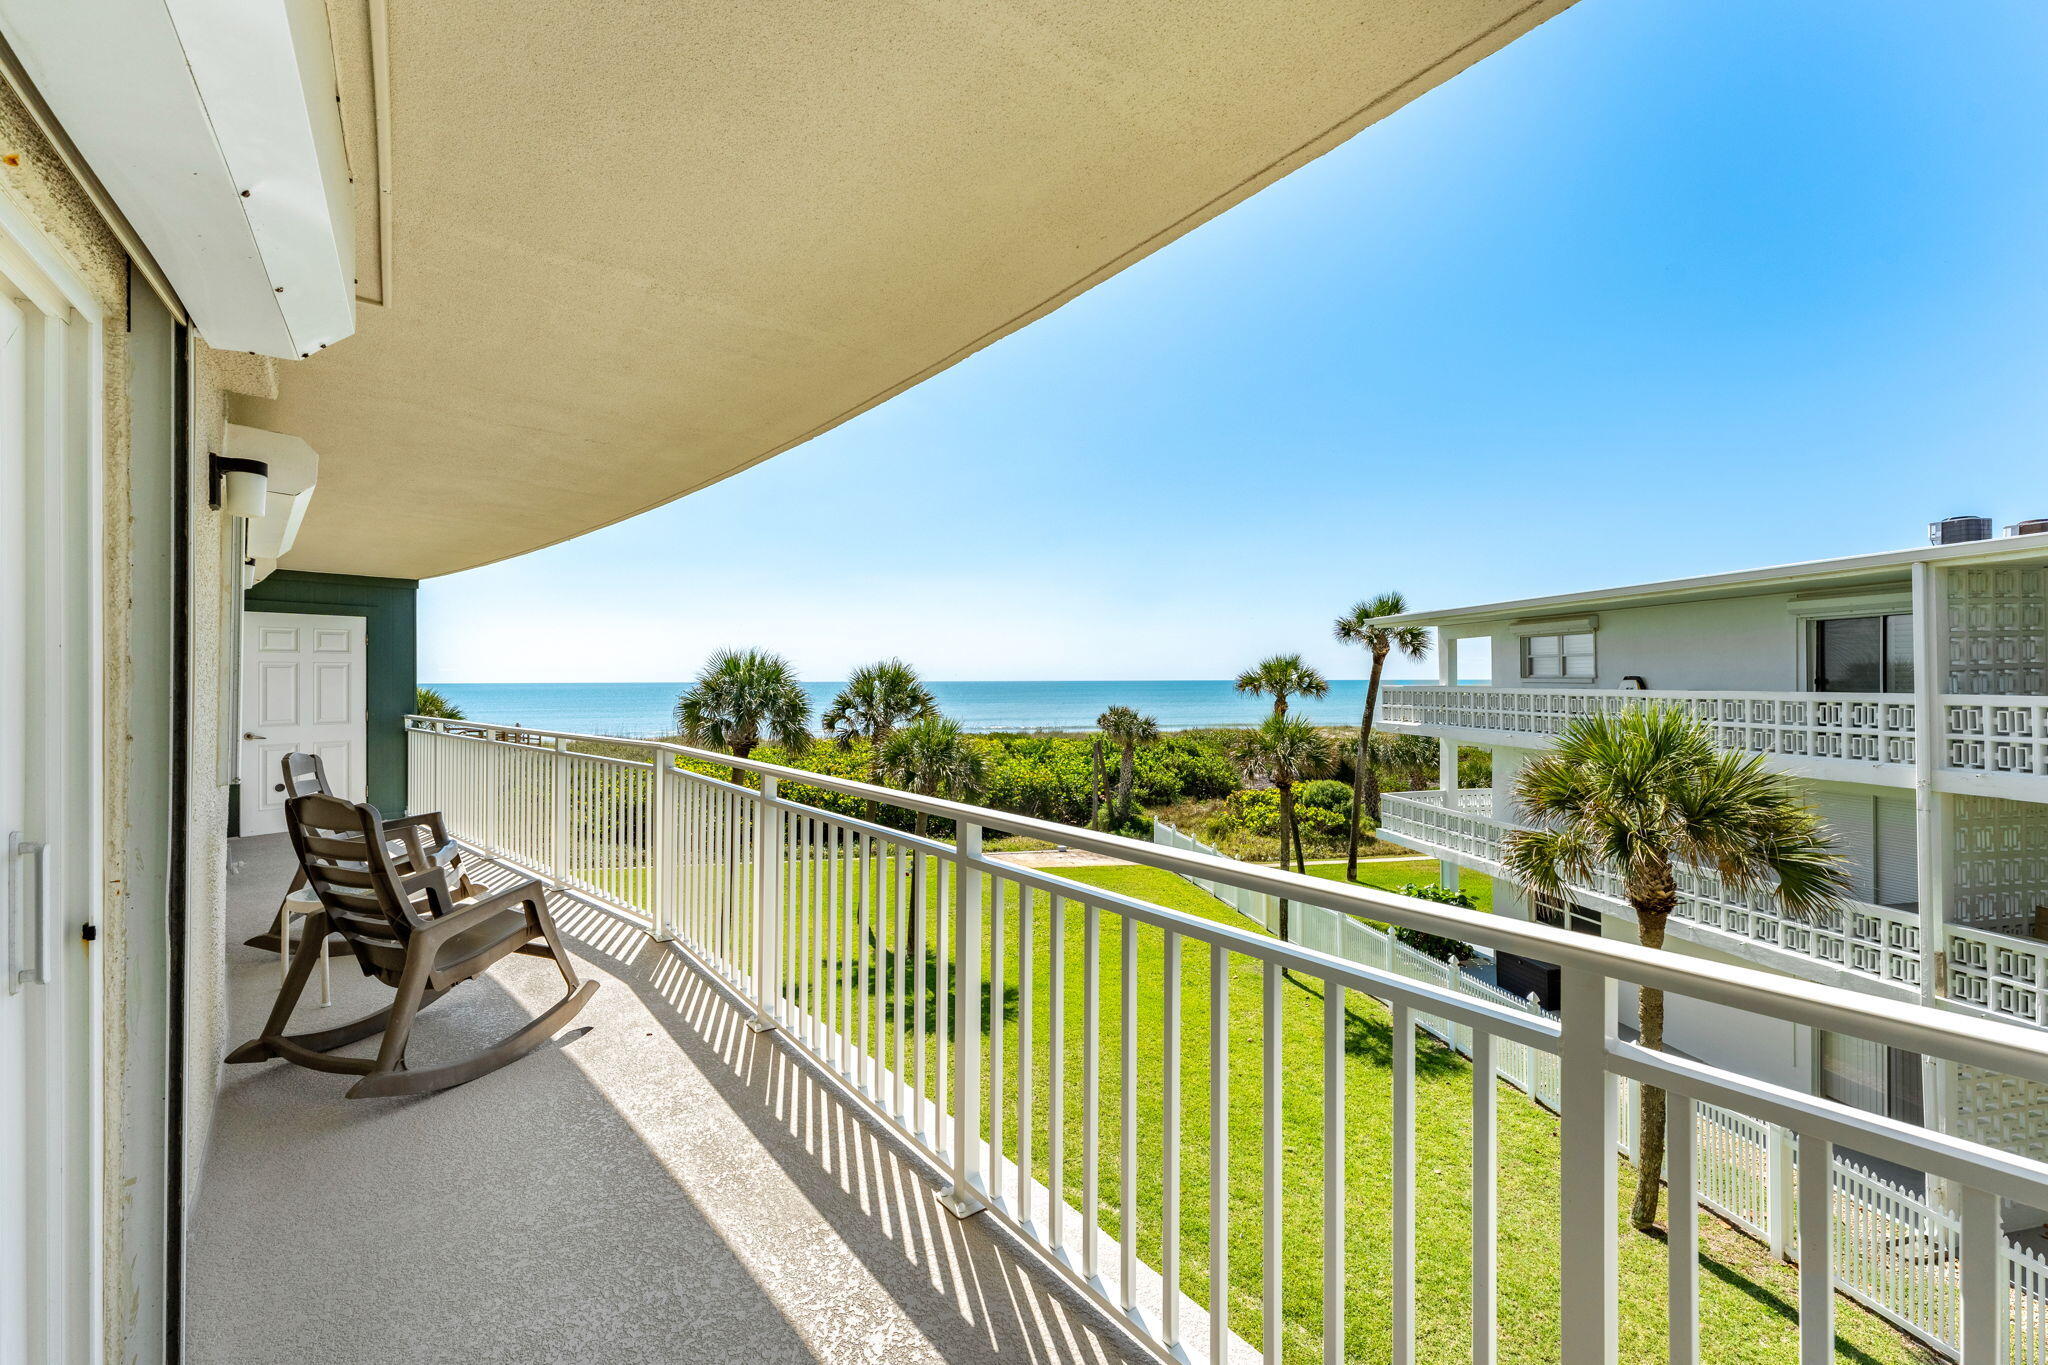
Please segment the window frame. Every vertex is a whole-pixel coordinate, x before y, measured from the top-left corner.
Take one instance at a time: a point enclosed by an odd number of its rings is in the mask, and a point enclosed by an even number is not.
[[[1585,628],[1520,634],[1518,644],[1519,670],[1522,680],[1549,683],[1594,683],[1599,676],[1597,629]],[[1556,641],[1556,654],[1547,657],[1554,658],[1559,671],[1553,675],[1532,672],[1535,657],[1533,648],[1538,641]],[[1589,671],[1582,674],[1569,671],[1571,661],[1580,656],[1587,661]],[[1582,638],[1588,643],[1583,655],[1573,654],[1567,642]]]
[[[1907,668],[1916,670],[1922,664],[1916,655],[1911,611],[1894,608],[1873,607],[1869,609],[1818,613],[1807,616],[1804,621],[1804,646],[1805,664],[1802,690],[1819,693],[1826,664],[1824,629],[1830,622],[1872,620],[1877,623],[1876,661],[1878,672],[1878,686],[1874,695],[1908,695],[1914,691],[1914,683],[1909,677],[1903,687],[1893,686],[1893,663],[1892,650],[1894,630],[1903,630],[1907,641]]]

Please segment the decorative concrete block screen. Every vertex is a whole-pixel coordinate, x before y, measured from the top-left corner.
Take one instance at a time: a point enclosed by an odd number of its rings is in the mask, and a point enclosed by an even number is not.
[[[2048,805],[1978,796],[1956,796],[1953,801],[1949,919],[1953,922],[1994,929],[2022,937],[2031,937],[2037,912],[2048,905]]]
[[[2044,651],[2044,628],[2048,628],[2048,571],[2038,567],[1986,567],[1955,569],[1946,574],[1946,619],[1947,669],[1943,691],[1956,694],[2027,696],[2048,695],[2048,651]]]

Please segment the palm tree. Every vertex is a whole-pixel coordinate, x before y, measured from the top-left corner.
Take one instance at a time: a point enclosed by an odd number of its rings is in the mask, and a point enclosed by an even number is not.
[[[1254,695],[1271,695],[1274,699],[1272,715],[1283,717],[1288,714],[1288,702],[1291,694],[1320,699],[1328,693],[1328,682],[1322,673],[1305,662],[1299,654],[1274,655],[1240,674],[1235,681],[1236,691]]]
[[[864,739],[869,748],[869,781],[880,782],[882,748],[900,725],[939,714],[936,701],[912,667],[896,657],[857,667],[821,717],[821,728],[845,749]],[[877,805],[872,799],[865,804],[870,822],[876,818]]]
[[[1097,723],[1104,736],[1120,746],[1121,756],[1114,815],[1114,822],[1120,826],[1128,823],[1131,815],[1131,798],[1135,774],[1135,750],[1138,745],[1153,743],[1159,739],[1160,731],[1156,718],[1124,705],[1113,705],[1100,714]]]
[[[1087,827],[1091,829],[1099,828],[1104,807],[1105,768],[1103,736],[1099,734],[1093,739],[1091,750],[1090,786],[1091,798]]]
[[[805,750],[811,742],[809,697],[798,680],[793,664],[775,653],[757,650],[721,650],[710,656],[691,686],[678,699],[675,718],[686,742],[728,749],[736,758],[746,759],[759,744],[771,739],[792,754]],[[742,770],[736,764],[730,772],[734,784],[743,782]]]
[[[895,733],[886,744],[880,767],[889,783],[926,796],[964,801],[979,791],[985,779],[985,763],[981,752],[953,720],[935,716],[918,719]],[[915,816],[915,833],[924,835],[928,816],[920,810]]]
[[[1513,791],[1524,815],[1540,826],[1511,833],[1502,859],[1509,878],[1527,890],[1559,897],[1603,868],[1619,877],[1643,946],[1660,949],[1677,898],[1676,871],[1682,864],[1713,869],[1730,892],[1773,892],[1789,915],[1809,918],[1838,906],[1849,885],[1832,836],[1791,779],[1764,769],[1762,756],[1720,752],[1701,721],[1675,708],[1652,705],[1615,716],[1595,715],[1574,720],[1551,750],[1520,770]],[[1665,1095],[1659,1088],[1642,1088],[1631,1224],[1646,1231],[1656,1218],[1665,1142]],[[1644,986],[1639,993],[1639,1041],[1645,1048],[1662,1049],[1664,1017],[1663,990]]]
[[[1295,816],[1294,787],[1298,782],[1319,776],[1330,768],[1334,756],[1329,740],[1308,721],[1275,714],[1256,729],[1244,733],[1236,743],[1233,756],[1249,778],[1270,781],[1280,794],[1280,866],[1286,868],[1291,841],[1297,870],[1305,873],[1305,855]]]
[[[1352,818],[1347,840],[1347,879],[1357,881],[1361,831],[1361,812],[1378,824],[1381,812],[1379,784],[1370,759],[1370,739],[1384,667],[1389,654],[1397,650],[1409,659],[1419,660],[1426,655],[1430,642],[1427,630],[1419,626],[1386,626],[1378,619],[1403,614],[1408,609],[1402,593],[1389,592],[1358,602],[1333,624],[1337,642],[1365,647],[1371,658],[1369,678],[1359,731],[1353,781]]]
[[[857,667],[821,717],[821,728],[844,748],[864,739],[873,750],[872,763],[878,771],[880,751],[892,733],[903,724],[938,714],[937,701],[912,667],[896,657]]]
[[[465,718],[463,710],[435,688],[423,685],[416,685],[415,693],[414,714],[430,718],[460,720]]]

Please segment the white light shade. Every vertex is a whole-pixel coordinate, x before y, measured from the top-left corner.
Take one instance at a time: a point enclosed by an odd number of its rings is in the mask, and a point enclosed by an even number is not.
[[[312,496],[318,472],[318,454],[301,438],[230,423],[226,428],[224,452],[234,458],[262,463],[268,469],[267,506],[250,520],[248,528],[248,555],[258,560],[277,560],[289,552]]]
[[[223,512],[229,516],[247,519],[261,517],[267,509],[269,481],[267,475],[243,470],[225,470],[222,474],[221,505]]]

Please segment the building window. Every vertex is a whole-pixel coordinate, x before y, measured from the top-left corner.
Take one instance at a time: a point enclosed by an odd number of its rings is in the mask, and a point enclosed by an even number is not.
[[[1916,1125],[1925,1122],[1920,1054],[1841,1034],[1820,1034],[1820,1093],[1826,1098],[1859,1110]]]
[[[1603,934],[1603,920],[1600,912],[1574,902],[1567,902],[1549,893],[1538,891],[1533,896],[1533,908],[1535,921],[1550,927],[1599,936]]]
[[[1526,636],[1523,640],[1522,677],[1528,678],[1591,679],[1595,677],[1595,653],[1593,632]]]
[[[1910,613],[1820,619],[1813,623],[1814,690],[1826,692],[1910,692],[1914,687],[1913,645]]]

